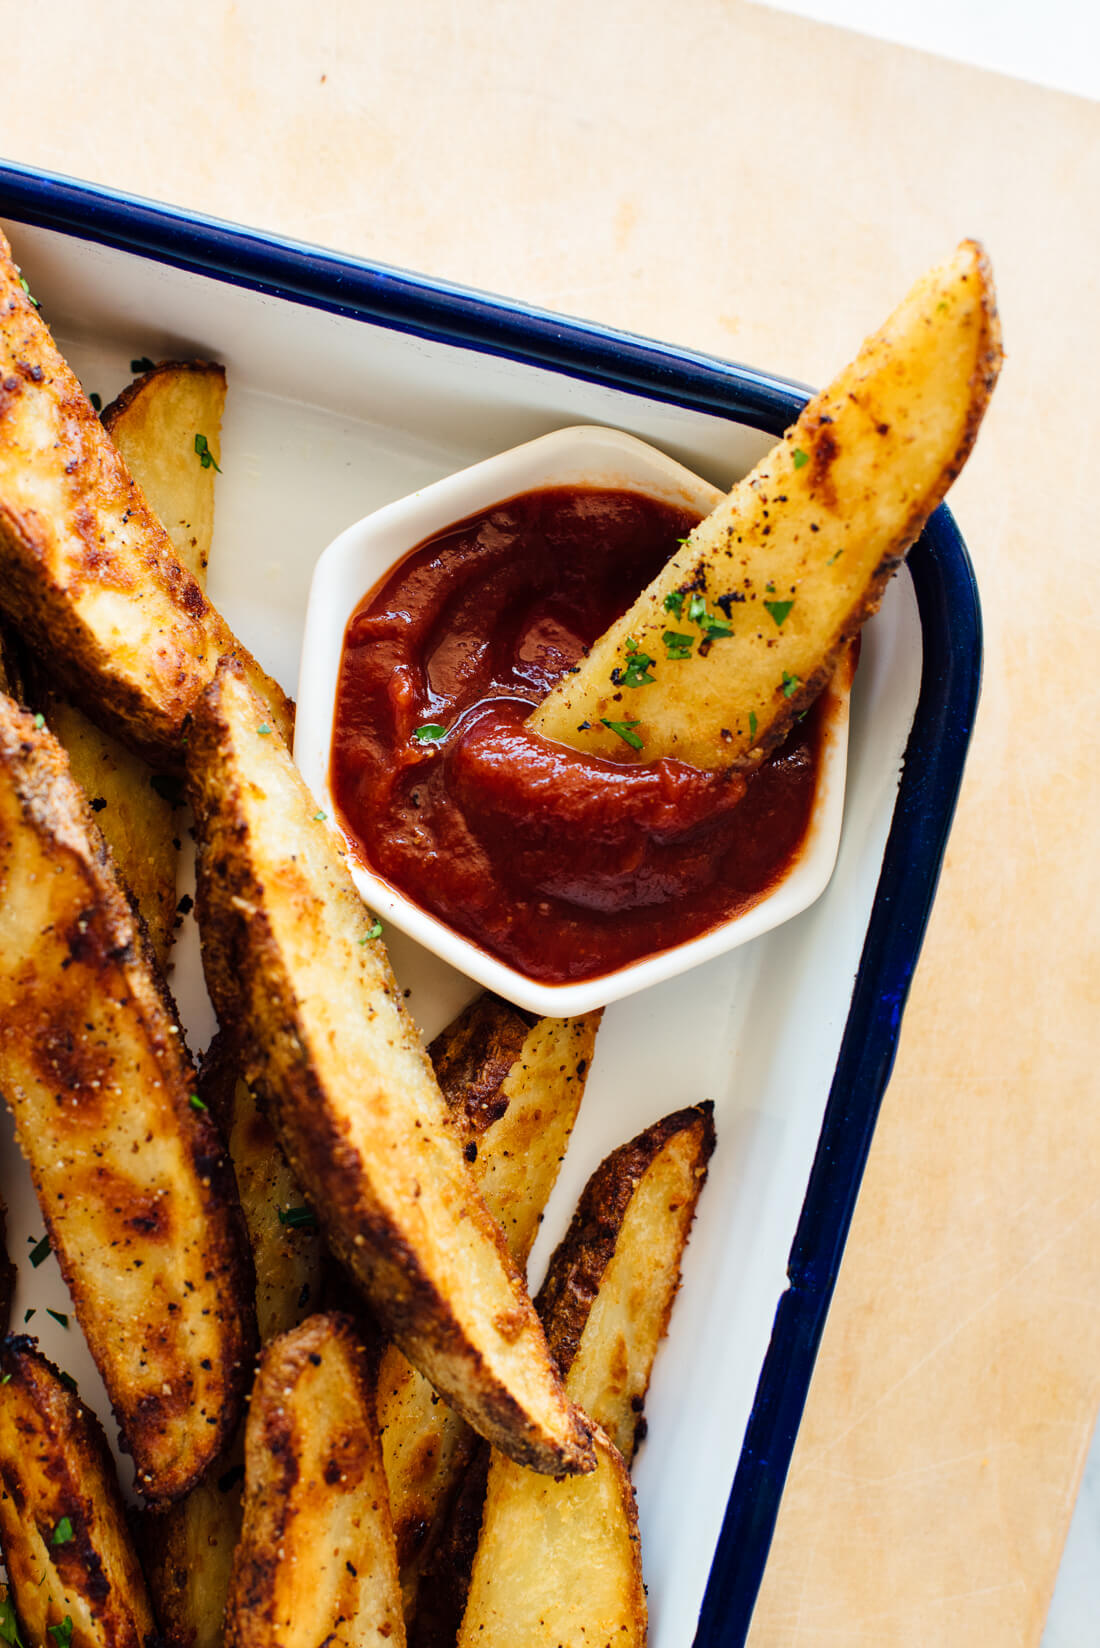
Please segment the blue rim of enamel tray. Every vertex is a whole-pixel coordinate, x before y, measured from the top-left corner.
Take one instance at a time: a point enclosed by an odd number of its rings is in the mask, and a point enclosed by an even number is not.
[[[948,510],[940,507],[907,558],[920,613],[923,652],[921,686],[885,854],[811,1174],[788,1264],[788,1288],[781,1296],[699,1618],[694,1648],[734,1648],[746,1638],[820,1341],[879,1109],[894,1061],[903,1010],[931,909],[961,780],[980,689],[982,638],[978,595],[966,547]],[[286,241],[76,181],[9,164],[0,166],[0,216],[103,244],[278,297],[715,415],[778,434],[797,416],[809,393],[804,387],[758,371],[305,245]]]

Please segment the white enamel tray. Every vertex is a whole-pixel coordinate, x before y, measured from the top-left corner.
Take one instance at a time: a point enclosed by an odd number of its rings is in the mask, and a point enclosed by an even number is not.
[[[531,1262],[535,1287],[589,1174],[608,1151],[671,1109],[712,1098],[719,1142],[685,1262],[684,1281],[647,1401],[649,1431],[635,1468],[653,1648],[740,1642],[746,1632],[817,1345],[950,822],[977,689],[979,614],[962,542],[942,510],[867,629],[853,694],[844,823],[835,873],[822,898],[792,922],[691,972],[608,1008],[575,1134]],[[39,175],[0,169],[0,208],[17,258],[83,385],[108,400],[128,381],[130,358],[202,355],[226,363],[229,385],[208,592],[261,663],[293,691],[309,581],[319,552],[352,521],[439,478],[557,427],[595,422],[637,434],[723,488],[752,464],[801,404],[803,390],[747,371],[246,234]],[[21,1267],[12,1330],[36,1332],[46,1353],[71,1371],[114,1435],[107,1402],[74,1323],[66,1332],[45,1311],[72,1312],[53,1258],[33,1270],[26,1257],[43,1224],[5,1119],[2,1166],[10,1251]],[[392,960],[424,1036],[431,1037],[476,991],[468,980],[394,932]],[[178,944],[173,983],[196,1054],[212,1032],[191,921]],[[900,801],[898,783],[920,700]]]

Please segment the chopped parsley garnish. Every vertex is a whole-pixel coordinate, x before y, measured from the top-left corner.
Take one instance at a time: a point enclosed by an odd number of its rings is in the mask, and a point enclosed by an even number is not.
[[[802,468],[809,462],[809,458],[806,452],[799,448],[795,448],[793,452],[793,460],[796,470]]]
[[[257,734],[260,736],[270,736],[271,732],[271,728],[268,724],[264,723],[257,727]]]
[[[621,738],[631,747],[640,751],[644,746],[643,739],[633,730],[641,723],[637,720],[626,722],[618,722],[605,718],[601,718],[601,723]]]
[[[627,658],[626,667],[613,669],[611,678],[614,684],[633,688],[655,683],[656,677],[650,672],[654,661],[649,655],[639,650],[635,640],[628,638],[625,644]]]
[[[50,1541],[51,1546],[58,1546],[71,1542],[74,1538],[73,1523],[68,1516],[63,1516],[56,1525]]]
[[[447,728],[439,724],[429,723],[416,728],[411,736],[420,743],[436,742],[446,736]]]
[[[69,1318],[67,1314],[59,1312],[51,1308],[47,1307],[46,1313],[64,1328],[68,1330],[69,1324]]]
[[[825,564],[830,566],[834,564],[844,552],[843,547],[837,550],[828,560]]]
[[[51,1248],[50,1238],[47,1234],[35,1244],[29,1256],[32,1267],[38,1268],[50,1254]]]
[[[33,295],[30,290],[27,280],[20,273],[20,284],[26,296],[30,302],[36,309],[40,308],[39,302]]]
[[[197,433],[194,438],[194,451],[198,455],[203,469],[213,468],[221,474],[221,467],[217,462],[209,446],[207,438],[204,434]]]
[[[757,733],[758,722],[755,711],[750,711],[748,718],[750,738],[755,741]]]
[[[198,1112],[208,1112],[208,1106],[203,1100],[197,1092],[192,1092],[189,1096],[189,1103],[192,1109]]]
[[[28,1323],[36,1313],[36,1307],[30,1307],[25,1312],[24,1319],[24,1324]]]
[[[5,1596],[0,1604],[0,1641],[18,1648],[23,1648],[22,1640],[19,1634],[13,1603],[10,1596]]]
[[[800,677],[796,674],[792,674],[784,670],[783,675],[782,691],[785,697],[789,699],[794,695],[801,683]]]
[[[666,648],[668,660],[682,660],[690,657],[694,643],[694,637],[689,634],[667,630],[663,633],[662,640]]]
[[[681,615],[685,593],[681,591],[671,591],[665,595],[663,603],[664,610],[673,613],[677,618]]]
[[[763,605],[780,629],[794,605],[793,599],[784,601],[765,601]]]
[[[10,1382],[12,1378],[12,1374],[9,1372],[3,1375],[0,1379],[0,1386],[5,1385]]]
[[[46,724],[44,715],[40,712],[35,714],[32,722],[37,730],[42,730]]]
[[[88,399],[93,409],[98,413],[102,411],[102,398],[97,392],[89,392]]]
[[[70,1615],[66,1615],[60,1624],[47,1627],[48,1632],[54,1639],[57,1648],[70,1648],[73,1632],[73,1621]]]
[[[136,359],[132,359],[130,363],[130,369],[132,374],[137,375],[143,374],[154,369],[155,363],[149,357],[145,356]]]
[[[320,810],[313,817],[313,822],[324,822],[327,818],[326,811]]]
[[[58,1378],[65,1388],[73,1394],[78,1394],[78,1388],[76,1382],[70,1374],[63,1370],[58,1370]]]
[[[765,586],[766,591],[773,594],[775,590],[775,585],[773,580],[768,580]]]
[[[377,918],[361,942],[366,942],[369,940],[378,938],[382,935],[383,929],[383,924]]]
[[[708,613],[705,599],[700,593],[694,593],[690,598],[687,617],[689,621],[698,624],[706,620]]]
[[[313,1210],[306,1206],[294,1206],[286,1209],[278,1208],[278,1218],[281,1225],[291,1228],[311,1228],[316,1226],[316,1216]]]

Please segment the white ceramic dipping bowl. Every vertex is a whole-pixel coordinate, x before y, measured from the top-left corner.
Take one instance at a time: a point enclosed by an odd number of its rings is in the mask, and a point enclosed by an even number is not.
[[[360,601],[396,563],[429,536],[526,491],[549,486],[587,485],[636,491],[667,502],[710,512],[721,492],[656,449],[627,434],[595,425],[554,432],[459,472],[379,510],[352,525],[331,543],[317,562],[309,597],[302,653],[294,756],[308,784],[334,818],[338,817],[330,786],[330,758],[336,693],[345,627]],[[605,974],[575,983],[548,985],[523,975],[463,937],[374,874],[351,853],[348,865],[362,897],[379,915],[475,981],[520,1006],[541,1015],[566,1017],[592,1010],[667,979],[745,943],[799,914],[823,892],[836,861],[842,820],[848,732],[847,692],[833,691],[812,817],[802,849],[784,878],[751,909],[696,938]]]

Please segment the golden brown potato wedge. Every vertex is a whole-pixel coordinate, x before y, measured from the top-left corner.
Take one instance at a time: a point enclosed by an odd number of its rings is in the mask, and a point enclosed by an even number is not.
[[[75,1648],[153,1648],[156,1638],[152,1613],[138,1559],[133,1550],[111,1456],[97,1419],[28,1338],[8,1338],[0,1347],[0,1546],[27,1645],[70,1644]]]
[[[293,712],[284,694],[247,653],[177,559],[167,534],[150,509],[22,286],[6,241],[0,236],[0,605],[28,644],[88,712],[154,763],[182,766],[188,716],[224,654],[238,655],[276,725],[288,733]]]
[[[223,366],[202,360],[161,362],[139,377],[102,412],[102,422],[151,508],[170,536],[178,560],[204,591],[213,532],[215,479],[221,460],[220,432],[226,394],[226,374]]]
[[[584,1423],[565,1398],[521,1278],[479,1193],[381,945],[334,841],[278,734],[236,664],[228,660],[198,705],[193,729],[190,785],[199,842],[198,909],[207,982],[220,1019],[245,1052],[245,1075],[266,1105],[295,1175],[315,1210],[330,1245],[362,1287],[385,1332],[473,1426],[534,1467],[561,1473],[592,1468]]]
[[[222,1648],[225,1607],[234,1553],[241,1533],[243,1465],[228,1463],[225,1457],[180,1501],[161,1511],[142,1511],[136,1523],[143,1566],[165,1648]],[[240,1445],[234,1451],[244,1457]]]
[[[374,1384],[366,1352],[348,1317],[314,1316],[293,1332],[273,1341],[265,1351],[251,1400],[246,1433],[246,1474],[243,1535],[234,1560],[226,1618],[225,1648],[314,1648],[321,1642],[341,1648],[403,1648],[404,1634],[395,1550],[374,1413]]]
[[[155,1501],[185,1493],[234,1432],[255,1336],[250,1271],[233,1174],[210,1116],[191,1105],[196,1079],[177,1019],[90,811],[53,736],[5,697],[0,697],[0,1080],[77,1315],[108,1390],[144,1494]]]
[[[655,1356],[678,1289],[682,1257],[714,1144],[712,1105],[704,1104],[669,1115],[609,1155],[588,1181],[569,1230],[552,1258],[537,1304],[569,1392],[629,1463],[644,1430],[643,1407]],[[484,1452],[472,1465],[420,1587],[421,1602],[409,1636],[414,1648],[449,1648],[463,1613],[481,1521],[487,1465]]]
[[[784,438],[696,529],[624,616],[597,641],[575,674],[567,674],[534,713],[529,725],[548,738],[621,763],[672,757],[706,769],[745,763],[774,748],[829,678],[842,648],[878,606],[887,581],[960,471],[972,447],[1002,361],[1000,332],[990,267],[979,245],[969,241],[919,280],[897,310],[826,390],[813,398]]]
[[[682,1258],[714,1145],[712,1107],[708,1102],[667,1116],[609,1155],[589,1180],[567,1234],[555,1252],[536,1303],[550,1343],[571,1395],[609,1436],[629,1465],[643,1424],[642,1414],[653,1362],[678,1290]]]
[[[574,1020],[542,1019],[531,1025],[516,1009],[490,994],[478,998],[428,1048],[443,1096],[489,1210],[500,1223],[518,1267],[524,1271],[543,1208],[556,1180],[581,1099],[601,1015],[597,1012]],[[383,1350],[378,1379],[378,1412],[407,1620],[415,1610],[420,1575],[444,1523],[451,1500],[474,1452],[477,1437],[394,1345]]]
[[[494,1450],[486,1493],[482,1527],[457,1648],[645,1648],[647,1616],[633,1489],[622,1457],[600,1430],[594,1432],[598,1461],[596,1471],[586,1476],[555,1480],[529,1472]]]

